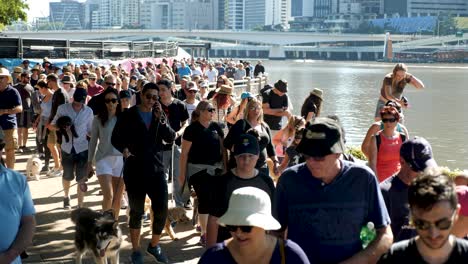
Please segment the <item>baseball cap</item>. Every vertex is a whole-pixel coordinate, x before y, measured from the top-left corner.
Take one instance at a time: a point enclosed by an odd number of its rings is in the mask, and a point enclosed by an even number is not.
[[[247,134],[241,134],[239,138],[234,146],[234,156],[235,156],[243,154],[248,154],[259,155],[259,146],[258,141],[254,136]]]
[[[322,157],[330,154],[337,153],[344,153],[345,149],[345,146],[342,134],[342,129],[339,123],[331,118],[323,117],[317,117],[313,122],[308,124],[304,130],[302,139],[296,149],[298,152],[308,156],[315,157]]]
[[[85,103],[87,95],[87,93],[86,89],[82,88],[76,88],[76,89],[73,95],[73,98],[75,102]]]
[[[287,81],[285,80],[280,80],[282,79],[278,80],[274,85],[274,88],[278,89],[279,91],[283,93],[287,93],[288,91],[287,85]]]
[[[254,96],[249,92],[244,92],[241,94],[241,98],[242,100],[248,98],[253,98]]]
[[[205,81],[203,81],[200,85],[200,87],[204,88],[209,87],[209,82]]]
[[[434,160],[431,146],[427,140],[421,137],[415,137],[412,139],[408,140],[403,143],[400,149],[400,155],[409,165],[413,170],[418,172],[423,171],[428,167],[437,167],[436,161]]]
[[[190,81],[187,83],[187,87],[188,91],[198,91],[198,88],[196,83],[192,81]]]

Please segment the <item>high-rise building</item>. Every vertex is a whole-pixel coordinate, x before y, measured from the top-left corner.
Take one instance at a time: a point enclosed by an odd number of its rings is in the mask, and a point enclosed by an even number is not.
[[[424,16],[429,15],[436,16],[440,14],[465,15],[468,15],[468,0],[427,0],[423,1],[417,0],[408,0],[408,16]]]
[[[406,16],[408,13],[407,9],[408,7],[408,0],[384,0],[383,7],[384,5],[384,13],[390,15],[395,14],[399,14],[402,16]]]
[[[124,0],[126,1],[122,1],[122,25],[125,26],[136,27],[140,26],[140,4],[141,4],[140,0]]]
[[[63,0],[60,2],[50,2],[49,5],[50,14],[49,15],[49,20],[51,24],[53,29],[60,30],[76,30],[83,29],[85,25],[84,20],[84,4],[79,2],[75,0]]]
[[[245,1],[244,25],[244,29],[252,29],[258,27],[262,27],[266,25],[267,24],[266,17],[266,1],[264,0],[252,0],[248,1]]]
[[[226,0],[225,5],[226,3],[226,14],[225,19],[226,27],[227,29],[236,30],[243,30],[244,28],[244,9],[245,7],[244,0]]]
[[[378,14],[382,14],[384,9],[384,5],[382,0],[339,0],[338,9],[338,13],[343,14],[371,14],[369,13]]]
[[[304,0],[291,0],[291,16],[294,17],[299,17],[303,16],[303,4]]]

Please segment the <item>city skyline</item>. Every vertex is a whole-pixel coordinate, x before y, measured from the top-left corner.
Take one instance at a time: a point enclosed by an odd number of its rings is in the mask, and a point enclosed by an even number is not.
[[[32,22],[34,18],[39,17],[45,17],[49,16],[50,11],[49,8],[49,3],[52,2],[60,2],[60,0],[40,0],[42,1],[34,0],[26,0],[29,6],[29,10],[27,10],[28,22]],[[87,0],[76,0],[80,2],[84,2]]]

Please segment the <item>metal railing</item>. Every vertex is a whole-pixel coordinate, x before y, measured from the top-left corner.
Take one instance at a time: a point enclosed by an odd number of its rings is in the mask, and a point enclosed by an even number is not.
[[[150,57],[154,58],[163,57],[172,57],[177,55],[178,46],[178,42],[160,42],[146,41],[142,42],[124,41],[109,41],[87,40],[44,39],[10,38],[4,38],[0,37],[0,58],[42,58],[47,57],[51,59],[107,59],[114,60],[128,58],[141,58]]]

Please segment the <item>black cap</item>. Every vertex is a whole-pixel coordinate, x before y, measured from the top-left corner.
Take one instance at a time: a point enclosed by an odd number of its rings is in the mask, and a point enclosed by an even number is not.
[[[285,80],[279,80],[274,84],[274,88],[278,89],[279,91],[283,93],[287,93],[288,92],[287,81]]]
[[[239,138],[234,146],[234,156],[235,156],[243,154],[248,154],[259,155],[259,146],[257,138],[251,135],[247,134],[241,134]]]
[[[127,90],[121,90],[119,93],[119,97],[120,99],[127,98],[131,98],[131,95],[129,91]]]
[[[338,122],[330,118],[318,117],[313,122],[308,124],[304,130],[302,139],[296,149],[298,152],[308,156],[315,157],[322,157],[330,154],[337,153],[344,153],[345,149],[345,146],[342,134],[342,128]]]
[[[82,88],[76,88],[74,93],[73,95],[73,99],[75,102],[86,103],[87,93],[86,89]]]
[[[427,140],[421,137],[415,137],[412,139],[408,140],[403,143],[400,149],[400,155],[409,165],[414,171],[418,172],[423,171],[428,167],[438,167],[434,159],[431,146]]]

